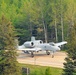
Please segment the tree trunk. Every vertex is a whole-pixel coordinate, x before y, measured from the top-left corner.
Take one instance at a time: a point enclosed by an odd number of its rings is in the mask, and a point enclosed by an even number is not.
[[[56,13],[55,15],[55,30],[56,42],[58,42],[57,30],[57,24],[56,17]]]
[[[62,41],[64,41],[64,37],[63,26],[63,17],[62,6],[62,0],[61,1],[61,22],[62,34]]]
[[[42,14],[42,21],[44,29],[44,31],[45,41],[47,44],[47,31],[46,27],[47,27],[45,24],[44,17],[43,16],[43,12],[41,12]]]

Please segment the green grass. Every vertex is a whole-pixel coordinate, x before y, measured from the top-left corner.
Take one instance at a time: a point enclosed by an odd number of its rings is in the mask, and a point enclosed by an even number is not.
[[[47,66],[48,67],[44,66],[32,65],[22,64],[19,65],[22,67],[26,67],[30,68],[30,75],[45,75],[45,70],[49,67]],[[51,75],[62,75],[63,70],[60,68],[58,68],[50,67],[50,71]],[[25,75],[27,74],[22,74]]]

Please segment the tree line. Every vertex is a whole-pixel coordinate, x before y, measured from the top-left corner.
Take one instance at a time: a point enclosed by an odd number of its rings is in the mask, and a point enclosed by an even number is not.
[[[36,37],[37,39],[41,39],[45,41],[46,42],[52,41],[56,42],[66,40],[68,37],[69,32],[69,28],[73,25],[75,21],[75,17],[76,13],[75,14],[76,8],[75,10],[76,5],[76,1],[74,0],[66,0],[68,1],[64,0],[39,0],[41,1],[37,0],[7,0],[9,1],[4,0],[0,0],[0,17],[4,14],[10,21],[11,19],[11,21],[16,29],[16,33],[18,38],[19,36],[20,43],[21,45],[24,41],[29,40],[32,35]]]

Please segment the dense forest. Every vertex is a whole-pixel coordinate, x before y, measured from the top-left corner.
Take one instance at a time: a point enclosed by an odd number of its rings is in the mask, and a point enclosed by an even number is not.
[[[21,75],[21,68],[18,63],[16,59],[17,56],[16,51],[17,40],[14,39],[17,38],[19,39],[19,44],[23,44],[25,41],[30,40],[31,35],[36,37],[36,39],[40,39],[44,41],[45,42],[58,42],[62,41],[67,40],[68,42],[67,50],[66,51],[68,56],[69,57],[65,58],[64,68],[63,71],[64,71],[62,75],[76,75],[76,21],[75,23],[76,17],[76,0],[0,0],[0,74],[3,75]],[[48,73],[46,70],[46,74]]]
[[[43,42],[48,42],[52,41],[57,42],[65,40],[69,37],[70,29],[75,23],[76,15],[76,0],[0,0],[0,16],[1,18],[3,14],[8,20],[9,20],[13,23],[11,24],[14,25],[17,36],[19,39],[21,45],[24,41],[29,40],[31,36],[35,36],[37,40],[38,39],[41,39],[45,41]]]

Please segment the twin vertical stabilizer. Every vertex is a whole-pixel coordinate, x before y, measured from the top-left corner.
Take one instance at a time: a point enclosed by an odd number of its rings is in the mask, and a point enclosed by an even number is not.
[[[31,41],[35,41],[35,37],[33,35],[31,38]]]

